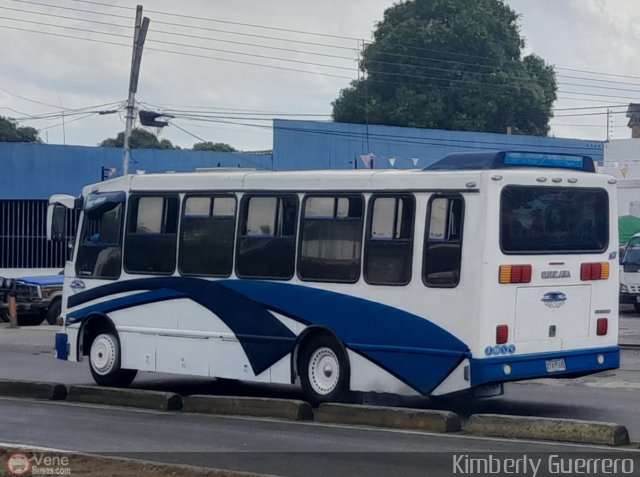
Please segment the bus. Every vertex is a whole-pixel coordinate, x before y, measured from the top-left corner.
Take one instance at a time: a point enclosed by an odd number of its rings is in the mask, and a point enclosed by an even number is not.
[[[128,175],[85,187],[80,197],[51,196],[47,232],[56,239],[67,209],[80,209],[80,225],[65,272],[62,314],[65,326],[56,337],[57,359],[88,362],[97,385],[128,386],[140,370],[270,383],[299,384],[306,398],[313,403],[342,400],[352,391],[441,397],[455,392],[500,393],[505,382],[544,378],[570,378],[618,368],[618,276],[610,268],[617,265],[618,241],[615,178],[596,173],[592,158],[567,154],[502,151],[449,155],[423,170],[369,170],[268,171],[224,169],[191,172]]]

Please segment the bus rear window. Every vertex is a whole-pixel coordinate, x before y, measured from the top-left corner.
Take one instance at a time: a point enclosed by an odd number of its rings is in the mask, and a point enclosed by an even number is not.
[[[509,254],[599,253],[608,247],[609,233],[609,213],[608,194],[604,189],[518,186],[509,186],[502,190],[500,216],[500,244],[503,252]]]

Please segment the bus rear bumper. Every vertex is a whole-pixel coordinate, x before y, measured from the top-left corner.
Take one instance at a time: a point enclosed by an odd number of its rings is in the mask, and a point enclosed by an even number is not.
[[[620,363],[620,349],[617,345],[612,347],[530,354],[526,355],[516,355],[494,358],[470,359],[470,371],[471,387],[492,383],[499,383],[544,378],[572,378],[618,368]]]

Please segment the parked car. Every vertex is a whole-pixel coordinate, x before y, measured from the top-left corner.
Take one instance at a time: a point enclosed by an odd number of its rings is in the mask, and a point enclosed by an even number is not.
[[[625,247],[624,253],[621,253],[620,260],[620,304],[633,304],[636,312],[640,314],[640,234],[634,234]]]
[[[26,326],[40,325],[45,319],[50,324],[56,324],[57,319],[61,312],[61,304],[63,284],[63,277],[62,273],[54,275],[23,277],[16,280],[16,297],[18,317],[18,324]],[[0,302],[0,320],[8,321],[8,303],[5,295]]]

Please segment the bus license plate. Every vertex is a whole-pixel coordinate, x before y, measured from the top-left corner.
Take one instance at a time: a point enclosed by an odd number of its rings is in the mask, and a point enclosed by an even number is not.
[[[548,373],[559,372],[566,371],[566,366],[565,361],[562,357],[561,359],[557,359],[549,360],[546,361],[546,368]]]

